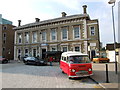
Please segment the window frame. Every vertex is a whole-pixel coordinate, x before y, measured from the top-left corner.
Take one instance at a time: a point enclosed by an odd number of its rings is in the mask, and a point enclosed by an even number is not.
[[[62,27],[61,30],[61,40],[68,40],[68,27]],[[63,39],[63,30],[66,30],[66,34],[67,38]]]
[[[42,42],[46,42],[47,40],[47,35],[46,31],[42,31],[41,34],[41,40]],[[45,40],[43,40],[43,33],[46,33],[44,35],[46,36],[44,36]]]
[[[50,37],[51,42],[52,41],[56,41],[57,39],[57,33],[56,28],[51,28]],[[55,34],[54,32],[55,36],[54,34],[55,39],[53,39],[52,31],[54,30]]]
[[[22,33],[18,33],[18,44],[22,44]],[[21,43],[20,41],[21,39]]]
[[[89,27],[90,31],[90,36],[94,36],[95,36],[95,26],[91,26]],[[94,32],[93,30],[94,34],[94,35],[92,35],[92,29],[90,28],[94,27]]]
[[[25,43],[29,43],[29,36],[29,32],[26,32],[25,33]],[[26,33],[28,34],[28,35],[27,37]],[[28,41],[27,39],[28,37]]]
[[[37,31],[33,31],[32,34],[32,43],[37,43]],[[34,38],[34,34],[36,33],[36,36]],[[33,39],[36,38],[36,40]]]
[[[73,39],[80,39],[81,38],[80,25],[76,25],[72,26],[73,28]],[[76,34],[75,36],[75,31],[74,27],[78,27],[79,28],[78,32],[79,30],[79,35],[78,33],[79,37],[77,38],[75,38]]]
[[[69,46],[63,46],[62,47],[61,51],[64,52],[63,50],[63,48],[67,47],[65,48],[67,48],[67,51],[64,51],[67,52],[68,51],[68,47]]]

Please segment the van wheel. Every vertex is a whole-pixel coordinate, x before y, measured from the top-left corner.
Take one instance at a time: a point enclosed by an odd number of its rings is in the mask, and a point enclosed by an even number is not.
[[[70,76],[69,79],[72,79]]]
[[[62,72],[64,74],[65,74],[63,70]]]

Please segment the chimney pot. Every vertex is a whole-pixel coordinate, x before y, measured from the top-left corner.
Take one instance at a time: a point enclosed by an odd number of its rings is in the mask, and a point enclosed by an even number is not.
[[[36,22],[39,22],[41,20],[39,18],[35,18]]]
[[[21,20],[18,20],[18,26],[21,26]]]
[[[62,17],[66,17],[67,14],[64,12],[62,12]]]
[[[83,5],[83,14],[87,14],[87,9],[86,11],[87,5]]]

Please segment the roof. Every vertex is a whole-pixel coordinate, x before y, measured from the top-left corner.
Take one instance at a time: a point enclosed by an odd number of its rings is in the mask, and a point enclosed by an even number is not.
[[[66,52],[62,53],[62,56],[79,56],[77,55],[81,56],[84,55],[82,56],[87,55],[89,54],[84,54],[80,52],[76,52],[70,51],[68,52]]]
[[[62,17],[51,19],[38,22],[31,23],[17,27],[13,28],[16,29],[20,29],[25,28],[32,27],[40,25],[49,23],[58,22],[60,21],[73,19],[78,18],[85,18],[83,17],[90,19],[88,14],[75,14],[77,15],[73,15]]]

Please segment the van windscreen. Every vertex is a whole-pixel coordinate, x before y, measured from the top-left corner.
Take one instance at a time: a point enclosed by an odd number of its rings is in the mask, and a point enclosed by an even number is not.
[[[68,62],[72,64],[75,63],[90,63],[90,61],[88,57],[89,56],[71,56],[69,57],[68,58]]]

